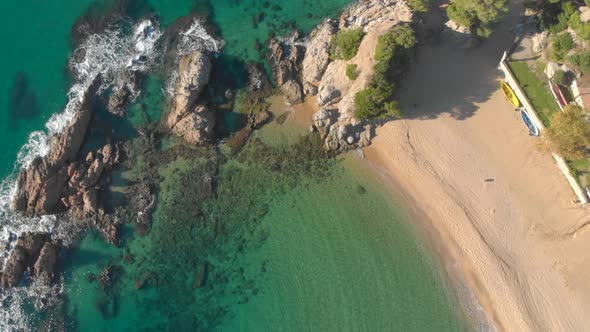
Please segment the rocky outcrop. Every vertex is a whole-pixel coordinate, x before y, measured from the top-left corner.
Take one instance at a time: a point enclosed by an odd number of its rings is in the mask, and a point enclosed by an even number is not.
[[[172,127],[171,132],[175,135],[183,139],[190,144],[200,144],[209,140],[212,136],[215,120],[213,114],[203,105],[198,105],[190,112],[189,112],[183,117]]]
[[[170,127],[173,125],[189,111],[194,104],[209,81],[212,65],[211,61],[207,55],[200,51],[196,51],[191,54],[181,57],[178,68],[178,76],[173,98],[173,106],[171,114],[168,118]]]
[[[61,134],[52,137],[49,155],[42,158],[38,156],[27,168],[22,170],[17,179],[17,186],[15,195],[11,204],[12,210],[21,211],[28,215],[41,215],[58,213],[64,210],[60,200],[67,194],[68,184],[68,164],[75,161],[78,153],[84,141],[86,133],[92,117],[92,101],[97,91],[99,84],[98,78],[87,91],[85,97],[78,107],[69,124]]]
[[[248,95],[249,99],[253,102],[260,102],[262,98],[266,97],[271,91],[271,87],[263,68],[259,65],[254,63],[250,63],[246,65],[246,69],[248,74]]]
[[[357,2],[344,11],[339,19],[338,29],[361,28],[365,34],[355,57],[348,61],[342,60],[329,61],[317,83],[318,94],[317,101],[320,111],[313,115],[314,127],[324,140],[326,149],[337,152],[369,145],[374,135],[375,124],[370,121],[361,121],[355,118],[354,114],[355,108],[354,97],[357,93],[370,85],[371,79],[375,64],[374,56],[378,38],[398,24],[412,21],[413,15],[406,1],[396,0],[365,0]],[[350,63],[357,66],[358,77],[354,80],[350,80],[346,74],[346,68]],[[310,36],[309,46],[314,44],[314,40],[322,29],[328,29],[321,24],[316,30],[316,35]],[[307,50],[306,55],[312,56],[317,53],[312,50]],[[306,89],[312,85],[307,82],[308,78],[304,78]],[[314,62],[305,58],[302,63]],[[325,31],[324,43],[327,39],[328,32]]]
[[[213,115],[205,106],[195,104],[203,90],[208,83],[212,67],[211,61],[207,55],[200,51],[196,51],[191,54],[182,57],[179,62],[177,83],[172,101],[172,108],[165,121],[166,128],[173,134],[182,138],[192,144],[200,144],[206,142],[211,137],[215,123]]]
[[[57,253],[58,249],[56,245],[51,242],[46,242],[39,253],[39,257],[34,265],[34,274],[37,280],[44,284],[50,284],[54,280],[55,276],[55,267],[57,260]]]
[[[306,46],[305,56],[302,62],[302,81],[305,94],[315,94],[317,91],[317,85],[325,71],[330,60],[329,48],[331,40],[336,32],[336,23],[331,20],[327,20],[311,32],[309,36],[309,40]]]
[[[351,6],[340,16],[339,27],[341,29],[353,26],[362,28],[366,32],[380,28],[379,26],[394,24],[401,22],[410,22],[413,18],[412,9],[408,6],[406,1],[394,0],[362,0],[356,2]]]
[[[0,286],[5,289],[17,286],[21,279],[26,269],[27,265],[27,257],[24,249],[20,245],[14,248],[5,264],[0,282]]]
[[[111,170],[113,166],[119,162],[120,158],[119,146],[108,144],[95,152],[89,152],[86,157],[84,162],[80,163],[77,162],[69,164],[67,171],[68,180],[67,185],[67,194],[62,199],[62,203],[66,210],[75,218],[80,219],[90,217],[97,214],[100,209],[98,199],[99,190],[101,189],[99,182],[104,172]]]
[[[365,124],[355,121],[340,121],[338,110],[334,109],[323,108],[313,115],[313,128],[318,131],[325,144],[325,148],[330,151],[338,152],[356,148],[361,148],[370,145],[372,139],[375,135],[375,126],[371,124]]]
[[[299,80],[300,75],[298,67],[303,58],[303,48],[297,44],[297,40],[300,36],[295,32],[289,40],[282,40],[274,38],[270,40],[269,45],[270,54],[269,57],[269,62],[278,87],[280,88],[288,103],[293,104],[299,103],[303,101],[303,92],[301,84]]]
[[[57,259],[58,246],[50,240],[48,235],[44,233],[26,233],[17,239],[15,246],[7,260],[0,279],[0,286],[5,289],[17,286],[20,282],[24,275],[25,271],[29,270],[29,276],[44,284],[49,284],[53,281],[55,274],[55,266]]]

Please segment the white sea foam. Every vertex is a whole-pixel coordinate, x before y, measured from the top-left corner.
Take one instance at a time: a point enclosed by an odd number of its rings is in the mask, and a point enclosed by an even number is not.
[[[126,80],[130,72],[146,72],[153,64],[156,58],[156,44],[162,34],[156,21],[144,20],[132,26],[131,34],[125,35],[120,25],[110,27],[100,34],[93,34],[83,41],[70,60],[70,67],[77,81],[68,92],[68,102],[63,112],[52,115],[46,124],[46,130],[33,132],[18,153],[13,173],[0,183],[0,247],[10,246],[16,235],[26,232],[45,232],[52,233],[57,230],[53,236],[69,242],[69,231],[65,229],[84,227],[75,223],[68,227],[65,223],[59,223],[57,216],[27,217],[10,211],[10,203],[16,191],[16,176],[21,169],[28,166],[36,157],[48,155],[49,149],[49,141],[52,136],[60,133],[69,123],[75,114],[76,109],[82,101],[87,90],[97,76],[101,75],[101,92],[111,87],[115,89],[127,86],[135,98],[140,92]],[[0,331],[27,330],[28,323],[26,315],[22,313],[24,302],[40,303],[40,299],[49,297],[59,289],[35,286],[27,288],[19,288],[5,292],[0,296]],[[0,250],[0,264],[7,258],[8,252]],[[130,24],[130,22],[123,22],[120,24]]]
[[[220,52],[224,45],[224,40],[219,40],[210,35],[206,30],[203,22],[199,19],[195,19],[190,27],[185,31],[180,32],[180,39],[177,45],[177,51],[180,56],[190,54],[197,50],[206,51],[216,53]]]
[[[28,331],[31,323],[30,316],[25,310],[26,306],[32,306],[37,310],[44,310],[55,305],[61,300],[59,295],[63,293],[63,278],[60,278],[56,283],[51,286],[44,285],[40,283],[34,282],[28,287],[11,288],[0,295],[0,331]]]

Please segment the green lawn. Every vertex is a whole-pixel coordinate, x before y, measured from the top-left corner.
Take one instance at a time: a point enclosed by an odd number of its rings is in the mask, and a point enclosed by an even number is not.
[[[578,183],[583,187],[587,187],[590,183],[590,160],[583,158],[585,159],[573,160],[568,160],[567,163],[573,176],[577,179]]]
[[[537,76],[525,62],[510,62],[509,65],[516,78],[526,94],[546,128],[550,126],[550,120],[553,113],[559,111],[559,108],[546,83],[546,78]]]

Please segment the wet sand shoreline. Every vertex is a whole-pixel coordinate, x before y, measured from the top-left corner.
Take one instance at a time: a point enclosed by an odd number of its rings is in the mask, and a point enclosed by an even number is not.
[[[390,184],[394,193],[399,191],[419,227],[425,230],[427,239],[433,244],[450,276],[464,280],[495,327],[500,331],[587,330],[590,320],[584,313],[590,305],[590,287],[582,280],[590,271],[590,243],[586,225],[590,215],[587,209],[572,202],[575,197],[551,156],[538,151],[536,138],[527,135],[525,127],[499,90],[500,73],[497,68],[502,52],[510,46],[513,39],[510,29],[517,24],[522,7],[516,2],[515,8],[490,39],[476,49],[463,50],[444,45],[428,45],[422,47],[415,67],[404,81],[401,102],[407,116],[404,120],[392,121],[377,129],[377,136],[371,146],[365,149],[367,160]]]

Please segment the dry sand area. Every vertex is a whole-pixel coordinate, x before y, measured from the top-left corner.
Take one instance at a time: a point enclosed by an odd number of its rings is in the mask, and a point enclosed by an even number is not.
[[[445,44],[421,47],[416,65],[403,83],[402,104],[409,119],[391,122],[378,129],[374,144],[365,150],[367,157],[376,170],[399,190],[415,211],[425,217],[421,224],[444,249],[445,263],[449,270],[457,270],[473,292],[491,321],[500,331],[590,331],[590,283],[586,280],[590,273],[590,210],[574,203],[575,196],[550,155],[542,154],[536,147],[537,138],[529,136],[519,117],[498,89],[501,74],[497,68],[502,52],[510,47],[514,37],[509,30],[518,23],[518,17],[524,10],[520,4],[514,4],[511,13],[491,39],[478,48],[470,50],[453,49]],[[486,177],[495,181],[485,183]]]

